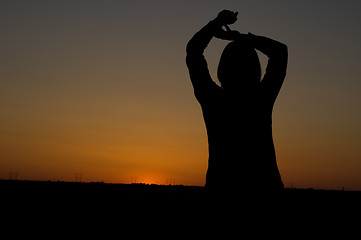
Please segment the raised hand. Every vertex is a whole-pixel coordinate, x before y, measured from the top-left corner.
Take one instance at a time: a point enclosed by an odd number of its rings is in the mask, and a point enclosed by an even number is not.
[[[228,25],[233,24],[237,21],[237,18],[238,12],[234,12],[229,10],[222,10],[218,15],[214,21],[215,21],[220,25],[226,28],[226,31],[222,28],[220,28],[215,32],[214,36],[220,39],[227,40],[231,40],[229,41],[235,40],[240,38],[242,34],[237,31],[232,31],[229,27]]]
[[[238,12],[234,12],[229,10],[222,10],[218,15],[215,20],[215,21],[219,22],[223,27],[223,25],[227,25],[234,24],[237,20],[237,18]]]

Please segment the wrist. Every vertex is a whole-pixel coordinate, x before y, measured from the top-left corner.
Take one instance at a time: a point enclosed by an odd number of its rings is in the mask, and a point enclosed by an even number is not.
[[[210,21],[208,24],[210,30],[213,34],[214,37],[218,31],[219,32],[222,28],[222,25],[220,21],[218,21],[220,20],[216,18],[216,19]]]
[[[221,20],[221,19],[218,18],[220,17],[216,17],[216,18],[210,21],[213,25],[221,27],[224,25]]]

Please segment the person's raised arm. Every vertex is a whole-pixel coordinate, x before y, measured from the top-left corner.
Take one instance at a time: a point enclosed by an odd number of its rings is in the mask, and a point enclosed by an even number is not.
[[[284,44],[269,38],[248,33],[247,36],[251,45],[256,49],[267,55],[269,59],[264,77],[261,82],[261,86],[265,94],[269,96],[268,98],[273,107],[274,100],[275,101],[283,83],[286,74],[288,58],[288,47]]]
[[[214,84],[209,73],[207,63],[203,54],[207,46],[214,36],[216,36],[219,31],[221,31],[222,27],[227,24],[233,24],[237,19],[237,13],[232,12],[227,10],[222,10],[215,19],[211,21],[199,31],[194,35],[188,43],[186,49],[187,56],[186,57],[186,63],[189,70],[190,77],[196,94],[199,96],[199,93],[207,90],[207,87],[213,83]]]
[[[212,38],[217,35],[218,32],[222,30],[222,26],[226,26],[226,25],[235,23],[236,22],[238,13],[227,10],[222,10],[215,19],[211,21],[199,31],[194,35],[188,43],[186,49],[187,55],[191,55],[200,54],[202,55],[205,49],[208,45]]]

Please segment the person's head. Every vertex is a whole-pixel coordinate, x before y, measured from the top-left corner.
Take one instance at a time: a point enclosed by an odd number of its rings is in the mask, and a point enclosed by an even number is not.
[[[247,43],[249,42],[241,41],[235,41],[228,44],[223,51],[219,62],[217,75],[219,80],[221,84],[223,89],[246,88],[251,88],[256,86],[260,83],[261,77],[261,68],[258,56],[256,50]]]

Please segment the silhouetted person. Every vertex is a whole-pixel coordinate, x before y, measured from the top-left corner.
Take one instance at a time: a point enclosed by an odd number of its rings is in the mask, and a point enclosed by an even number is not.
[[[196,97],[201,106],[208,136],[209,156],[208,168],[206,176],[206,188],[212,191],[224,190],[249,191],[276,191],[284,188],[277,165],[272,133],[272,114],[273,106],[286,75],[288,53],[286,45],[271,39],[249,33],[242,34],[229,28],[227,24],[233,24],[237,19],[237,13],[226,10],[222,10],[215,19],[211,21],[192,37],[187,46],[187,54],[186,61]],[[225,48],[221,56],[217,74],[222,87],[212,81],[203,52],[213,37],[231,41]],[[260,63],[255,48],[269,57],[266,72],[262,80]],[[228,30],[223,30],[223,26]]]

